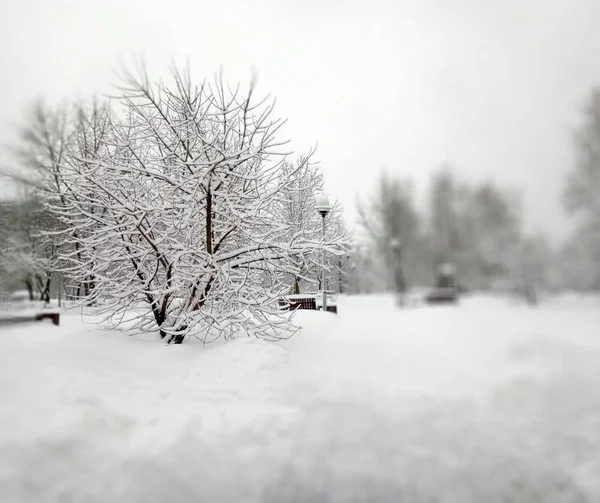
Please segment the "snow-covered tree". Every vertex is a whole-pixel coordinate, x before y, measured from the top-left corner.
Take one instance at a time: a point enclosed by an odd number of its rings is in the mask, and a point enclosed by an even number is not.
[[[282,195],[282,221],[286,224],[288,231],[288,237],[294,235],[301,235],[305,239],[318,240],[322,239],[322,218],[316,210],[316,197],[324,191],[324,180],[318,164],[310,162],[310,156],[301,156],[296,163],[287,162],[282,164],[282,174],[289,177],[289,182]],[[302,286],[318,285],[320,289],[322,259],[320,253],[312,254],[304,253],[293,258],[296,263],[297,270],[292,279],[294,293],[300,293]],[[331,274],[338,274],[338,259],[344,252],[348,238],[344,223],[343,212],[340,204],[335,202],[326,218],[326,240],[333,239],[338,241],[340,247],[339,254],[332,260],[326,261]]]
[[[245,92],[239,87],[229,88],[220,76],[212,83],[195,84],[188,73],[174,71],[172,84],[151,82],[144,71],[137,75],[126,73],[113,109],[119,112],[107,118],[95,149],[76,150],[62,166],[58,176],[69,192],[64,201],[53,200],[48,206],[69,227],[64,236],[71,245],[69,273],[85,284],[94,273],[88,300],[98,300],[110,320],[118,323],[127,313],[138,312],[136,329],[157,331],[171,343],[180,343],[190,333],[207,342],[221,336],[230,337],[239,332],[272,339],[288,336],[293,328],[277,308],[277,298],[290,287],[284,283],[288,274],[300,275],[302,259],[315,255],[324,246],[329,253],[339,253],[340,238],[331,235],[325,242],[281,219],[281,211],[295,185],[295,175],[311,161],[305,157],[290,170],[283,141],[276,138],[284,121],[274,117],[274,103],[256,99],[254,81]]]
[[[432,266],[434,270],[442,263],[451,263],[458,265],[463,248],[461,228],[462,216],[459,208],[462,198],[461,192],[462,188],[451,169],[446,166],[432,175],[429,197],[429,232],[433,257]]]
[[[29,292],[30,300],[50,300],[51,283],[58,257],[59,242],[53,234],[57,229],[57,222],[43,208],[39,201],[30,193],[22,191],[19,198],[4,202],[1,209],[3,224],[1,228],[3,239],[0,248],[0,269],[4,272],[5,278],[4,282],[9,284],[11,288],[26,288]]]
[[[98,163],[109,162],[119,149],[112,144],[114,137],[113,115],[109,104],[95,99],[90,103],[78,102],[71,110],[71,131],[64,161],[60,165],[60,173],[56,176],[58,192],[55,196],[47,199],[49,206],[62,217],[65,230],[62,256],[66,258],[75,257],[78,268],[72,269],[73,261],[68,260],[61,272],[65,272],[74,286],[76,298],[85,299],[90,303],[94,302],[93,291],[96,285],[96,263],[94,258],[96,247],[86,248],[82,244],[86,237],[91,235],[94,227],[98,225],[95,219],[98,214],[104,213],[107,209],[98,206],[96,199],[96,190],[103,182],[101,173],[90,175],[97,167]],[[96,182],[92,188],[86,188],[76,183],[83,175]],[[73,215],[66,210],[75,203],[81,211]],[[83,216],[86,225],[81,225],[81,215]]]
[[[446,167],[434,174],[431,182],[429,202],[430,209],[427,233],[430,237],[434,267],[444,262],[452,263],[456,267],[459,283],[469,288],[488,288],[499,278],[506,279],[510,276],[513,264],[512,251],[521,241],[521,218],[520,201],[516,194],[491,182],[476,184],[466,183],[458,178],[455,173]]]
[[[12,162],[2,168],[2,174],[13,181],[20,192],[18,197],[11,202],[14,213],[10,232],[6,237],[6,247],[2,259],[5,269],[17,275],[30,292],[30,296],[49,300],[54,269],[58,262],[60,242],[55,233],[58,229],[58,221],[43,209],[45,199],[61,193],[58,175],[68,149],[69,137],[68,109],[51,110],[40,100],[35,103],[30,112],[25,127],[19,130],[19,141],[14,149]]]
[[[582,123],[576,135],[576,163],[574,168],[568,175],[564,196],[565,205],[569,212],[578,218],[577,229],[566,249],[565,263],[570,262],[568,283],[573,286],[575,278],[580,277],[580,288],[600,290],[600,129],[600,87],[592,91],[584,113]]]
[[[600,291],[600,257],[600,229],[596,222],[592,221],[587,222],[584,220],[575,230],[563,246],[560,252],[558,263],[561,286],[568,289],[586,291]]]
[[[391,245],[394,240],[399,240],[402,248],[403,266],[405,276],[414,277],[416,246],[418,242],[420,217],[414,203],[412,183],[396,179],[384,172],[378,180],[376,189],[367,201],[358,201],[358,211],[362,230],[373,256],[372,266],[380,265],[372,273],[377,277],[380,285],[379,289],[389,290],[393,288],[394,255]]]
[[[501,278],[506,280],[510,279],[514,255],[513,251],[526,244],[529,240],[522,237],[522,227],[520,203],[517,195],[492,183],[488,182],[471,188],[470,193],[465,197],[462,240],[462,267],[473,284],[486,288],[491,286],[495,280]]]
[[[589,219],[600,220],[600,88],[593,90],[585,110],[582,124],[576,135],[576,164],[574,170],[569,173],[564,196],[567,208],[573,212],[583,214]]]
[[[456,267],[458,284],[469,289],[493,288],[496,283],[519,283],[521,291],[535,289],[542,282],[539,278],[546,275],[548,253],[542,237],[523,236],[520,199],[517,193],[490,182],[471,184],[462,180],[447,166],[433,173],[430,185],[427,211],[416,206],[410,181],[401,181],[384,174],[378,182],[377,189],[367,203],[358,206],[363,232],[362,264],[367,273],[369,288],[392,289],[393,267],[390,243],[395,238],[399,238],[402,248],[402,272],[410,286],[432,284],[437,268],[444,263],[449,263]]]
[[[79,255],[79,261],[84,263],[85,257],[77,239],[66,242],[58,236],[59,227],[67,233],[75,233],[75,239],[78,232],[58,209],[67,207],[65,201],[82,196],[74,191],[69,182],[69,170],[77,168],[80,160],[92,157],[91,153],[103,148],[101,140],[108,132],[108,118],[110,112],[106,105],[94,100],[90,106],[79,103],[72,106],[61,106],[53,109],[40,100],[35,103],[25,125],[20,131],[19,141],[13,151],[15,155],[12,164],[4,170],[5,174],[28,194],[28,200],[35,201],[38,207],[34,213],[35,218],[28,218],[23,227],[31,237],[35,234],[37,241],[44,241],[44,246],[36,246],[37,250],[52,250],[53,260],[45,262],[53,268],[48,277],[48,292],[51,274],[63,266],[60,256],[75,253]],[[88,296],[93,280],[87,279],[74,286],[78,296]],[[54,207],[54,218],[41,208],[46,203]],[[24,245],[22,236],[15,243],[15,249],[25,247],[31,250],[31,245]],[[34,257],[29,253],[31,259],[39,262],[43,257]],[[37,229],[31,227],[37,223],[46,223]],[[62,222],[60,226],[56,218],[60,212]],[[74,243],[75,249],[69,249]]]
[[[36,195],[40,198],[42,193],[53,197],[64,193],[65,187],[61,185],[59,174],[63,163],[67,154],[70,140],[71,110],[69,106],[63,106],[53,109],[46,105],[43,100],[38,100],[33,105],[24,126],[19,131],[18,142],[12,151],[14,155],[13,162],[3,169],[4,174],[20,185],[36,191]]]

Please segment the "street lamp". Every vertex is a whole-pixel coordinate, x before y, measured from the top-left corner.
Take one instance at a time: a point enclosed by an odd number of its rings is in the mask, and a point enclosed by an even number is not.
[[[316,209],[322,218],[322,233],[323,237],[322,260],[322,288],[323,290],[322,295],[322,309],[325,313],[327,310],[326,275],[325,258],[325,241],[326,225],[325,220],[328,213],[330,212],[331,208],[327,195],[324,193],[317,195],[316,202]]]
[[[404,279],[402,272],[401,261],[401,241],[397,238],[393,238],[390,244],[392,249],[394,261],[394,284],[396,296],[397,303],[402,306],[403,305]]]

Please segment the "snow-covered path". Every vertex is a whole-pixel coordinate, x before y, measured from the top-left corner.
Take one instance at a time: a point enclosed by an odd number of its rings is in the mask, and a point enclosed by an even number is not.
[[[533,309],[496,300],[473,299],[455,307],[395,310],[389,297],[345,298],[338,317],[308,312],[299,313],[304,331],[286,343],[272,344],[246,339],[204,349],[191,344],[175,347],[83,327],[76,316],[66,316],[62,327],[34,325],[0,330],[0,502],[76,501],[149,502],[173,501],[298,502],[345,501],[468,502],[600,501],[600,304],[558,301]]]

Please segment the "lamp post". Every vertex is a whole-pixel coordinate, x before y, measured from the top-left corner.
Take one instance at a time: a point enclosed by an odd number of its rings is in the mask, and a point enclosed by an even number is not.
[[[394,284],[396,296],[396,300],[398,305],[402,306],[404,304],[403,300],[404,286],[404,280],[402,272],[401,261],[401,241],[397,238],[393,238],[390,243],[392,248],[394,263]]]
[[[322,258],[322,305],[322,309],[325,313],[327,310],[327,303],[326,280],[325,251],[326,216],[327,216],[331,209],[327,194],[323,193],[316,198],[316,209],[322,218],[322,235],[323,239]]]

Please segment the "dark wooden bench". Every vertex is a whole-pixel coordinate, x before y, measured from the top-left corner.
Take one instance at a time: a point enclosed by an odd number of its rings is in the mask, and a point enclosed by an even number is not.
[[[50,319],[55,326],[59,326],[60,322],[60,313],[56,312],[41,312],[27,315],[17,313],[13,315],[0,317],[0,324],[11,324],[23,322],[37,321],[41,321],[45,319]]]
[[[435,289],[428,294],[425,299],[428,304],[446,304],[453,303],[457,302],[458,298],[457,293],[455,289],[449,289],[442,288],[438,289]]]
[[[308,296],[307,297],[303,297],[283,298],[279,300],[279,305],[282,309],[291,310],[301,309],[310,310],[317,310],[316,302],[316,298]]]
[[[298,296],[294,295],[294,296],[280,298],[278,302],[280,308],[284,310],[289,310],[291,311],[299,309],[306,310],[322,310],[321,306],[317,307],[316,298],[315,296]],[[338,314],[337,305],[328,304],[326,311]]]
[[[60,313],[56,312],[43,312],[35,315],[35,319],[36,321],[40,321],[44,319],[50,319],[55,326],[59,326],[60,322]]]

